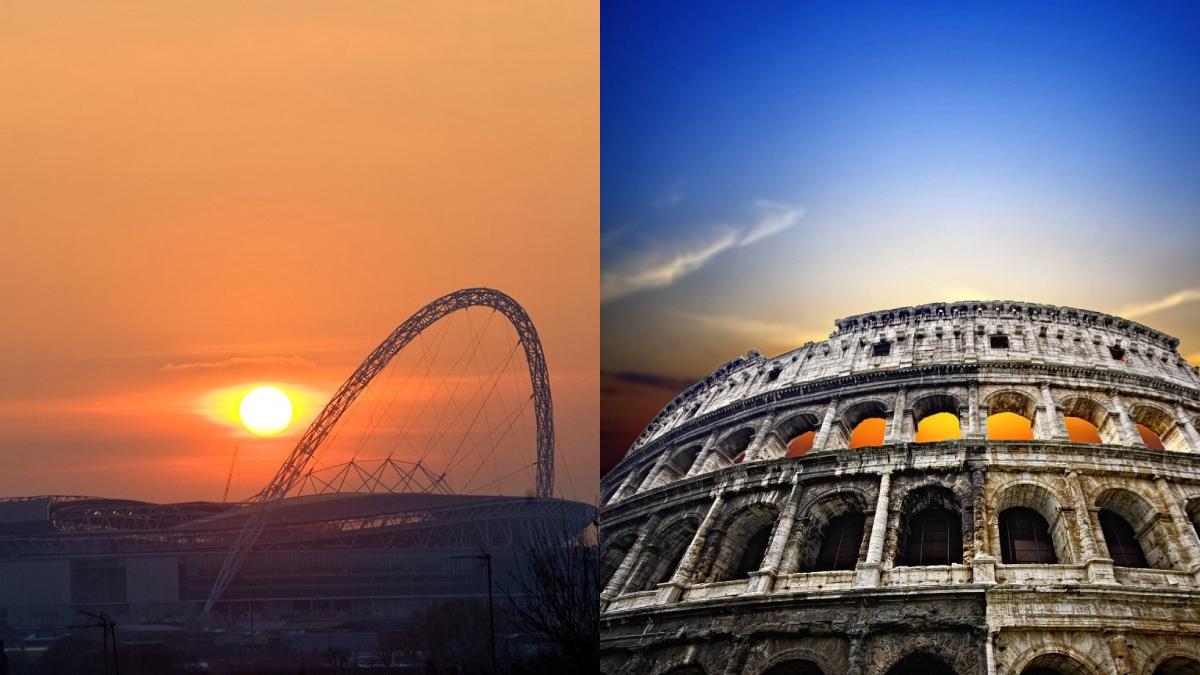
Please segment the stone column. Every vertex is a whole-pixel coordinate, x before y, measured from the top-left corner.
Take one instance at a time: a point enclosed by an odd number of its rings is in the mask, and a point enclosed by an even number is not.
[[[715,431],[709,434],[696,458],[686,474],[689,477],[702,472],[706,463],[716,444],[719,433]]]
[[[663,448],[660,455],[651,469],[648,473],[646,478],[639,487],[638,491],[644,491],[653,488],[661,472],[669,459],[670,452]]]
[[[1095,583],[1116,583],[1113,574],[1113,564],[1111,559],[1102,554],[1097,544],[1095,532],[1090,515],[1090,507],[1085,498],[1078,473],[1070,470],[1066,477],[1066,483],[1071,496],[1082,552],[1082,562],[1086,566],[1089,580]]]
[[[618,568],[601,594],[601,601],[606,605],[622,591],[624,586],[637,563],[648,539],[656,530],[661,518],[657,513],[639,528],[637,539],[626,554]]]
[[[1156,476],[1154,481],[1165,504],[1172,521],[1177,531],[1175,540],[1179,545],[1182,566],[1189,571],[1200,572],[1200,539],[1185,512],[1178,496],[1166,477]],[[1169,541],[1168,548],[1174,548]]]
[[[904,418],[906,410],[906,390],[902,388],[898,391],[892,418],[886,427],[884,441],[885,444],[902,442],[906,440],[904,436]]]
[[[767,593],[771,591],[785,550],[789,541],[794,524],[802,489],[800,482],[800,474],[796,473],[793,477],[792,487],[773,531],[762,563],[759,570],[750,574],[750,581],[747,588],[747,593]]]
[[[833,422],[835,417],[838,400],[834,399],[828,405],[824,413],[820,428],[814,437],[812,452],[823,450],[828,446]]]
[[[740,638],[734,644],[731,655],[722,675],[741,675],[744,671],[745,666],[750,654],[750,646],[748,638]]]
[[[656,603],[661,604],[667,604],[677,602],[682,595],[684,589],[691,584],[694,571],[700,556],[704,549],[707,536],[713,524],[720,513],[723,505],[723,494],[718,493],[715,497],[705,518],[701,523],[670,582],[660,585]]]
[[[1176,404],[1175,409],[1177,423],[1183,431],[1190,453],[1200,453],[1200,435],[1197,431],[1194,424],[1181,405]]]
[[[1116,411],[1118,418],[1118,427],[1123,443],[1127,445],[1138,447],[1145,447],[1140,434],[1130,416],[1129,412],[1119,394],[1113,392],[1111,396],[1113,405]]]
[[[986,406],[981,410],[977,383],[973,382],[969,385],[968,394],[968,403],[964,421],[962,437],[966,439],[980,439],[986,437]]]
[[[636,469],[630,471],[622,481],[616,490],[612,494],[607,503],[613,503],[624,497],[626,492],[630,489],[630,485],[636,477],[637,473]]]
[[[879,587],[883,548],[886,535],[889,512],[890,488],[890,471],[885,471],[881,476],[879,491],[869,541],[866,562],[858,564],[854,586],[859,587]]]
[[[751,442],[747,448],[744,460],[747,462],[759,459],[775,418],[775,413],[770,413],[763,418],[757,426],[755,434]]]
[[[1130,664],[1129,646],[1124,635],[1120,633],[1106,633],[1105,640],[1109,649],[1113,664],[1115,668],[1114,675],[1130,675],[1132,671]]]
[[[1042,382],[1040,387],[1042,416],[1044,417],[1042,426],[1043,430],[1043,438],[1055,440],[1068,440],[1069,436],[1063,416],[1059,414],[1058,408],[1054,401],[1048,381]]]
[[[984,499],[984,470],[976,469],[971,472],[971,492],[973,519],[973,550],[970,560],[963,561],[972,566],[972,578],[974,583],[995,583],[995,558],[990,552],[987,523],[986,503]]]
[[[865,636],[863,630],[860,628],[849,634],[848,663],[847,675],[866,675],[867,671],[865,662],[866,658],[865,649]]]

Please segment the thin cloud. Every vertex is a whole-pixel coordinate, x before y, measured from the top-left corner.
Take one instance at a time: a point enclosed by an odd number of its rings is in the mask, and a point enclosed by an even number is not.
[[[758,221],[744,234],[739,242],[739,246],[745,246],[761,240],[795,226],[805,214],[804,209],[785,204],[760,199],[754,203],[762,212]]]
[[[645,290],[670,286],[679,279],[701,268],[717,256],[730,248],[750,245],[786,230],[796,225],[804,215],[804,209],[777,202],[758,200],[754,203],[760,212],[758,219],[750,225],[717,229],[706,241],[692,244],[682,250],[663,255],[642,257],[637,263],[618,269],[601,270],[601,300],[605,302]]]
[[[214,370],[250,366],[261,366],[265,365],[308,368],[315,368],[317,364],[307,359],[297,356],[270,355],[255,357],[233,357],[221,360],[180,363],[169,363],[163,366],[159,371],[168,373],[175,372]]]
[[[1137,318],[1188,303],[1200,300],[1200,288],[1190,288],[1181,290],[1158,299],[1143,303],[1127,306],[1115,313],[1119,316],[1132,319]]]
[[[798,347],[806,342],[825,340],[829,334],[815,331],[791,324],[774,322],[734,315],[713,315],[679,311],[673,313],[681,319],[724,332],[745,335],[761,340],[764,345],[779,345]]]

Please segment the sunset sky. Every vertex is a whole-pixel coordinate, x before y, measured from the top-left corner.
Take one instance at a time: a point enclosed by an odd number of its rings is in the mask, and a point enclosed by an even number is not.
[[[591,502],[596,492],[598,407],[599,16],[589,4],[529,1],[499,6],[491,2],[317,3],[7,3],[0,11],[0,286],[4,297],[0,352],[0,497],[58,492],[159,500],[220,499],[234,445],[241,446],[235,498],[261,488],[293,446],[303,423],[276,437],[255,438],[204,413],[203,402],[225,389],[277,382],[296,397],[298,422],[306,422],[375,345],[412,312],[446,291],[481,285],[505,290],[525,306],[541,333],[552,377],[558,440],[558,483],[565,496]]]
[[[1196,4],[930,3],[908,8],[889,3],[774,3],[748,8],[728,3],[639,3],[623,0],[602,4],[602,470],[612,467],[647,421],[684,386],[752,347],[772,355],[829,335],[836,317],[885,308],[956,299],[1013,299],[1075,306],[1120,314],[1180,337],[1182,354],[1200,364],[1200,44],[1200,11]]]

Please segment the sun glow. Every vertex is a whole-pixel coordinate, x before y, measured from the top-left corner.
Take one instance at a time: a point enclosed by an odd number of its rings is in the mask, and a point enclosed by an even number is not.
[[[277,388],[269,386],[261,386],[252,390],[242,398],[239,408],[239,416],[243,424],[251,433],[262,436],[274,435],[286,429],[292,418],[293,412],[292,402],[284,392]]]

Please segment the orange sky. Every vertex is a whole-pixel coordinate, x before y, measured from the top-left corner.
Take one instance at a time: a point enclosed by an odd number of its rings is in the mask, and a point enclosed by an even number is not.
[[[530,313],[544,341],[555,396],[560,485],[572,484],[577,499],[592,500],[598,468],[598,12],[593,5],[549,1],[514,3],[171,3],[9,3],[0,14],[0,188],[0,286],[4,292],[0,355],[0,494],[85,493],[159,500],[219,499],[233,439],[231,430],[194,413],[194,398],[212,389],[256,381],[280,381],[327,394],[398,323],[430,299],[457,288],[485,284],[511,293]],[[243,492],[257,489],[295,442],[295,436],[244,443]]]

